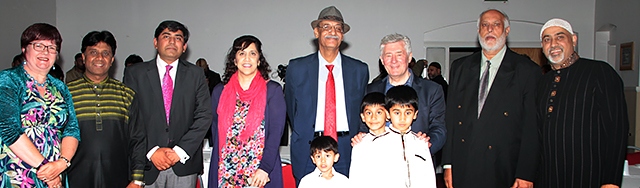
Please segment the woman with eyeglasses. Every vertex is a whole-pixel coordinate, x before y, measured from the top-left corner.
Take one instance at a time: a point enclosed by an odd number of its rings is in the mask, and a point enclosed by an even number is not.
[[[24,62],[19,66],[0,71],[0,187],[50,187],[57,188],[64,187],[65,177],[61,174],[69,166],[80,139],[78,124],[71,96],[64,83],[47,74],[58,58],[62,39],[60,33],[54,26],[44,23],[37,23],[30,26],[21,34],[21,49],[24,55]]]

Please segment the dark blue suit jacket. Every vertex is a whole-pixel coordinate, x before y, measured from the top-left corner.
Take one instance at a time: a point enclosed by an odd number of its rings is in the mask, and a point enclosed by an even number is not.
[[[317,104],[319,65],[319,57],[318,52],[306,56],[290,60],[287,69],[285,91],[285,99],[287,106],[287,114],[290,120],[292,128],[290,150],[291,148],[292,167],[295,178],[299,180],[305,175],[311,172],[306,170],[305,167],[311,161],[310,154],[310,143],[314,136]],[[359,115],[360,111],[360,104],[365,93],[366,86],[369,78],[368,66],[361,61],[341,54],[342,64],[342,71],[345,96],[346,109],[348,122],[336,122],[338,123],[349,123],[349,139],[357,133],[362,122]],[[338,163],[347,163],[347,169],[335,169],[341,173],[348,176],[348,164],[350,164],[351,152],[351,148],[350,144],[339,144],[339,148],[340,158]]]
[[[444,98],[442,87],[438,84],[432,81],[426,80],[414,75],[413,78],[412,88],[418,93],[418,116],[411,126],[412,131],[426,133],[430,138],[432,145],[429,151],[433,154],[440,150],[444,146],[446,139],[445,112],[446,108]],[[375,92],[386,93],[385,88],[388,81],[388,76],[383,79],[373,82],[367,86],[367,93]],[[362,130],[368,130],[368,128],[363,125]]]

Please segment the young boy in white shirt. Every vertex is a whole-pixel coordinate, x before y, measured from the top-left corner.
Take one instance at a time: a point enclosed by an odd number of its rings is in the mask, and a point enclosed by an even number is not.
[[[387,111],[385,108],[385,94],[376,92],[365,95],[361,104],[361,112],[360,117],[369,129],[369,133],[363,135],[360,142],[353,146],[351,159],[349,179],[353,188],[354,187],[404,187],[404,182],[396,181],[390,181],[388,170],[392,168],[392,165],[404,165],[401,163],[394,164],[387,162],[398,157],[401,151],[399,145],[389,136],[390,130],[386,127],[387,117]]]
[[[333,167],[333,164],[339,160],[338,145],[336,140],[328,136],[318,136],[310,143],[310,152],[312,160],[316,167],[314,171],[304,176],[301,180],[298,188],[319,188],[334,187],[338,188],[345,187],[349,187],[349,179],[345,176],[336,171]]]
[[[423,140],[415,133],[411,131],[411,126],[413,122],[417,117],[418,110],[418,97],[416,92],[412,87],[402,85],[393,87],[387,91],[385,99],[385,106],[391,123],[389,136],[394,139],[397,144],[395,147],[402,149],[402,156],[395,160],[401,161],[404,165],[397,166],[388,173],[403,174],[405,187],[428,188],[436,188],[435,174],[431,156],[429,149],[428,143]]]

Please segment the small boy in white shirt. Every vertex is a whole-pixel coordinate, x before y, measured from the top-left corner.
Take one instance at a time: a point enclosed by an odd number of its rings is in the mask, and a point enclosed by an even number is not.
[[[399,153],[401,152],[399,145],[389,136],[390,130],[386,127],[387,117],[387,111],[385,108],[385,95],[378,92],[374,92],[365,95],[361,104],[361,112],[360,117],[369,129],[369,133],[363,135],[360,142],[353,146],[351,160],[349,177],[352,187],[404,187],[404,182],[400,181],[389,181],[393,179],[388,178],[390,174],[388,170],[392,168],[390,161],[394,158],[400,157]],[[392,165],[403,165],[401,162]]]
[[[394,158],[391,162],[393,163],[398,160],[405,165],[394,165],[394,169],[391,169],[389,173],[402,174],[405,185],[404,187],[427,188],[436,188],[435,174],[432,161],[431,154],[429,150],[428,143],[423,140],[415,133],[411,131],[411,126],[413,122],[417,117],[418,109],[418,97],[416,91],[408,86],[402,85],[393,87],[387,91],[385,99],[385,105],[391,124],[389,136],[395,140],[396,147],[401,149],[402,156]]]
[[[333,187],[331,188],[349,187],[349,179],[345,176],[336,171],[333,167],[333,164],[339,160],[338,145],[336,140],[328,136],[320,136],[311,141],[310,152],[312,160],[316,167],[314,171],[304,176],[301,180],[298,188],[320,188]]]

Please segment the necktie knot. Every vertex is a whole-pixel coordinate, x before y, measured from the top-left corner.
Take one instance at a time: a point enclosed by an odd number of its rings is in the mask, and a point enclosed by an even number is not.
[[[486,61],[487,63],[487,68],[489,68],[491,64],[492,63],[488,60]]]
[[[334,67],[334,65],[326,65],[327,69],[328,67],[329,72],[333,72],[332,71]]]
[[[166,73],[164,74],[168,74],[169,72],[173,67],[172,65],[166,65],[165,69],[166,67]]]

